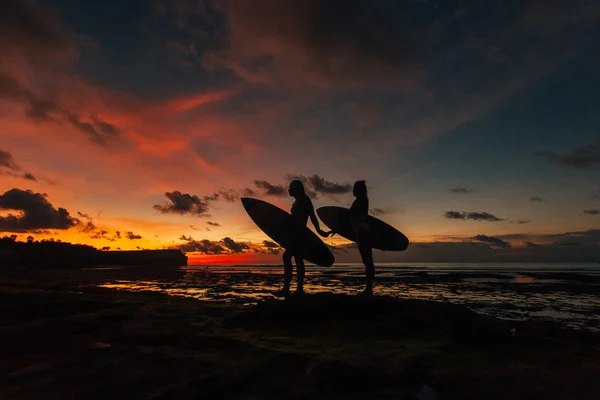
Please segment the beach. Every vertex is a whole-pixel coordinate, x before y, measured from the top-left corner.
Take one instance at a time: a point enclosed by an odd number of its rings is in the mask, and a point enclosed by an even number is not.
[[[390,277],[378,276],[375,299],[364,299],[352,294],[363,283],[358,271],[348,268],[325,280],[328,271],[309,270],[307,296],[278,300],[265,294],[281,282],[276,268],[222,267],[181,268],[104,268],[89,270],[6,270],[1,272],[0,398],[12,399],[47,398],[101,398],[180,399],[206,398],[245,399],[415,399],[419,393],[434,391],[439,399],[532,399],[596,399],[600,390],[600,337],[593,322],[575,327],[558,319],[532,318],[497,318],[466,304],[438,297],[439,291],[469,280],[454,292],[470,297],[482,291],[481,280],[491,280],[490,293],[502,292],[501,285],[516,293],[566,293],[586,299],[595,295],[594,278],[577,278],[581,273],[563,271],[523,272],[517,275],[533,278],[517,283],[495,270],[482,277],[482,272],[452,272],[425,274],[421,271],[403,271],[404,292],[436,288],[430,299],[392,295]],[[586,309],[590,322],[598,318],[595,303]]]
[[[453,263],[427,263],[423,264],[379,264],[376,276],[376,294],[402,299],[415,299],[464,305],[478,313],[509,320],[531,320],[559,322],[562,326],[600,331],[600,265],[594,264],[555,263],[487,264]],[[189,297],[204,301],[229,302],[251,305],[263,300],[272,298],[271,293],[280,287],[282,280],[282,265],[224,265],[196,266],[192,265],[181,268],[181,276],[170,276],[163,280],[158,276],[136,279],[107,278],[100,287],[130,291],[151,291],[173,296]],[[306,290],[310,293],[358,294],[364,287],[364,266],[357,264],[337,264],[329,269],[307,265]]]

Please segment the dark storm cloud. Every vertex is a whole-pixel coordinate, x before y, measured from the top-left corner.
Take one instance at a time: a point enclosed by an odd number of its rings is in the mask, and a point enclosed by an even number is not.
[[[480,234],[475,236],[472,239],[482,242],[485,242],[498,247],[502,248],[506,248],[511,247],[511,244],[500,239],[495,237]]]
[[[142,236],[134,233],[135,232],[129,231],[125,233],[125,238],[129,239],[130,240],[135,240],[142,239]]]
[[[0,167],[4,167],[14,171],[19,171],[20,167],[16,164],[13,157],[10,152],[6,151],[0,149]]]
[[[316,193],[329,194],[341,194],[348,193],[352,191],[352,184],[348,183],[341,184],[325,180],[324,178],[319,176],[315,174],[307,178],[310,185]]]
[[[34,93],[24,86],[15,78],[4,73],[0,73],[0,97],[22,103],[26,105],[25,114],[31,119],[35,121],[49,121],[54,120],[52,114],[61,112],[61,108],[57,102],[52,99],[46,98],[38,94]]]
[[[102,239],[107,240],[113,242],[122,237],[118,230],[112,237],[108,235],[109,232],[105,229],[99,228],[95,225],[92,218],[89,214],[80,212],[78,210],[77,214],[78,218],[76,223],[76,227],[78,231],[86,234],[89,238],[97,240]]]
[[[29,91],[15,78],[4,73],[0,73],[0,95],[4,98],[15,99],[19,99],[26,98]]]
[[[585,210],[584,213],[591,215],[600,215],[600,209],[594,209],[590,210]]]
[[[27,117],[37,122],[46,122],[51,121],[61,123],[67,123],[80,132],[86,135],[93,143],[105,145],[109,139],[119,136],[123,131],[114,125],[95,117],[91,118],[91,122],[86,121],[60,104],[57,100],[51,98],[47,98],[31,91],[14,78],[6,74],[0,73],[0,97],[22,103],[26,106],[25,113]]]
[[[229,255],[247,252],[270,254],[276,255],[282,250],[280,246],[273,242],[265,241],[261,244],[248,242],[245,243],[237,241],[229,237],[225,237],[217,242],[206,239],[198,241],[191,236],[181,235],[178,239],[187,243],[174,246],[174,247],[187,252],[198,252],[204,254],[229,254]]]
[[[264,248],[266,249],[261,252],[268,254],[276,255],[283,251],[283,248],[276,243],[271,241],[265,240],[264,239],[263,244]]]
[[[281,197],[286,195],[287,193],[286,187],[282,185],[276,185],[264,180],[254,180],[254,183],[257,189],[261,190],[264,195],[277,196]]]
[[[0,231],[9,232],[26,232],[41,229],[59,229],[63,230],[68,229],[76,225],[78,220],[70,216],[69,212],[63,208],[54,208],[50,202],[46,199],[46,195],[32,192],[31,190],[22,190],[14,188],[0,195],[0,209],[21,211],[23,215],[11,215],[0,217]]]
[[[533,202],[541,202],[544,200],[540,197],[536,197],[538,196],[534,197],[531,197],[529,200]]]
[[[37,181],[37,180],[33,174],[29,173],[25,173],[23,176],[24,179],[32,181]]]
[[[451,193],[467,193],[474,192],[472,191],[474,190],[463,187],[455,187],[450,190]]]
[[[221,241],[225,246],[228,249],[233,253],[239,253],[251,248],[247,245],[247,244],[234,241],[234,240],[229,237],[224,237]]]
[[[33,230],[28,233],[39,235],[46,236],[53,234],[48,230],[42,229],[41,229],[39,230]]]
[[[466,219],[466,213],[462,212],[454,211],[447,211],[444,215],[446,218],[451,219]]]
[[[1,174],[8,176],[11,176],[17,178],[19,178],[31,181],[37,181],[37,178],[32,174],[27,172],[25,173],[16,173],[9,171],[3,171],[5,172],[0,171],[0,175]]]
[[[556,164],[578,169],[590,169],[600,166],[600,146],[596,145],[588,145],[574,148],[571,154],[562,155],[552,152],[538,152],[536,155],[543,157]]]
[[[196,244],[197,248],[195,251],[198,251],[207,254],[221,254],[226,252],[226,250],[220,245],[216,243],[212,242],[209,241],[205,239],[200,242],[201,243]],[[189,242],[191,243],[189,244],[193,243],[195,242]]]
[[[407,14],[406,5],[399,2],[368,2],[356,0],[332,0],[328,1],[312,0],[226,0],[223,14],[217,18],[224,18],[226,26],[221,35],[221,45],[203,53],[204,67],[226,67],[250,83],[307,84],[317,86],[356,89],[371,87],[386,89],[414,86],[419,79],[410,66],[411,59],[406,31]]]
[[[536,79],[564,59],[567,46],[579,49],[592,41],[598,11],[591,0],[577,0],[570,2],[559,0],[514,2],[495,1],[485,8],[482,2],[388,1],[340,0],[223,0],[214,2],[179,1],[175,2],[161,2],[160,14],[171,18],[179,36],[186,36],[180,45],[190,58],[202,59],[205,68],[227,68],[249,83],[303,85],[340,88],[379,88],[397,91],[404,87],[412,88],[420,84],[424,75],[432,87],[444,85],[454,90],[456,80],[465,80],[464,69],[479,78],[483,67],[495,78],[478,85],[484,91],[494,87],[516,86],[514,76]],[[448,68],[462,66],[450,82],[446,78],[441,85],[436,81],[448,77]],[[444,70],[444,77],[434,73]],[[469,88],[470,98],[475,90]],[[550,43],[539,43],[544,38]]]
[[[486,212],[465,212],[451,211],[447,211],[444,215],[444,217],[450,219],[469,220],[486,221],[493,222],[504,221],[504,219],[500,218]]]
[[[93,123],[80,120],[80,117],[73,114],[68,114],[67,120],[74,128],[87,135],[91,141],[97,144],[105,145],[108,137],[116,136],[121,133],[121,130],[111,124],[101,121],[96,118],[93,119]]]
[[[218,195],[224,200],[230,202],[234,202],[238,200],[239,196],[235,190],[230,189],[228,190],[219,190]]]
[[[114,125],[107,122],[101,120],[94,116],[93,121],[97,128],[99,132],[103,133],[104,135],[111,136],[117,136],[122,134],[123,132],[121,129]]]
[[[519,220],[518,219],[517,224],[527,224],[531,222],[531,220],[527,220],[529,219],[525,220]]]
[[[82,38],[63,28],[54,14],[33,2],[14,0],[7,0],[0,3],[0,55],[12,59],[19,60],[24,57],[33,69],[40,67],[45,70],[51,70],[53,65],[72,57],[76,52],[76,45],[84,43]],[[3,70],[0,74],[0,97],[25,105],[25,116],[36,122],[45,122],[52,121],[60,123],[67,123],[89,136],[94,143],[104,143],[107,137],[116,135],[121,132],[117,127],[107,122],[95,118],[93,124],[84,121],[60,102],[57,96],[48,90],[42,91],[31,89],[13,75]]]
[[[249,188],[244,188],[242,191],[242,196],[247,197],[249,197],[258,195],[258,193],[253,190]]]
[[[0,149],[0,168],[6,168],[8,171],[0,171],[0,174],[20,178],[31,181],[37,181],[37,179],[34,175],[29,172],[22,172],[22,168],[16,163],[11,153]]]
[[[219,227],[222,226],[218,223],[210,221],[208,221],[207,224],[214,227]]]
[[[38,54],[42,52],[54,54],[58,54],[69,52],[71,47],[70,42],[70,33],[63,29],[59,24],[57,19],[43,8],[38,6],[33,2],[17,0],[3,0],[0,4],[0,47],[4,48],[11,47],[16,47],[23,51],[30,51]]]
[[[308,177],[303,175],[287,174],[283,177],[287,183],[288,184],[295,180],[301,181],[304,187],[305,191],[305,192],[309,197],[313,198],[317,198],[319,194],[314,190],[312,186],[309,182]]]
[[[270,136],[271,129],[282,133],[281,125],[274,126],[275,119],[284,118],[295,123],[299,114],[304,122],[312,119],[312,107],[325,110],[320,115],[330,114],[338,100],[368,102],[376,103],[380,113],[381,128],[370,133],[393,142],[403,143],[406,136],[425,140],[444,133],[493,111],[516,92],[550,74],[567,59],[572,44],[574,55],[582,46],[579,40],[564,40],[560,37],[542,35],[522,24],[521,17],[532,2],[523,2],[506,7],[506,2],[494,2],[490,9],[475,1],[464,2],[459,5],[432,1],[404,1],[350,2],[308,0],[259,2],[234,0],[226,4],[224,13],[200,11],[200,1],[160,2],[161,15],[173,17],[183,49],[216,68],[227,68],[246,81],[270,86],[252,88],[269,96],[291,82],[301,88],[307,97],[320,96],[311,100],[308,108],[298,96],[293,96],[283,111],[269,113],[269,121],[260,130]],[[377,72],[378,58],[362,57],[363,42],[354,39],[355,34],[361,36],[369,31],[385,43],[397,46],[401,42],[394,39],[401,32],[405,32],[411,51],[391,53],[420,70],[428,82],[406,98],[397,94],[392,98],[376,89],[381,88],[399,92],[394,80],[405,76],[404,63],[388,63],[391,74]],[[335,129],[341,122],[332,115],[331,120],[315,124],[318,128],[306,127],[314,134],[317,130],[336,139],[342,129],[351,137],[359,133],[351,127]],[[567,30],[585,31],[574,17],[557,22]],[[549,13],[540,13],[535,21],[539,25],[554,24],[555,18]],[[344,91],[349,88],[375,88],[357,97]],[[422,81],[409,72],[412,87],[421,85]],[[567,5],[563,0],[562,12],[581,7]],[[392,24],[372,23],[382,16]],[[225,49],[213,43],[215,37],[222,39]],[[361,29],[356,30],[351,21],[361,20]],[[328,18],[313,18],[324,13],[336,21],[330,23]],[[310,90],[313,85],[333,90]],[[258,105],[262,99],[250,99],[248,94],[248,101]],[[391,126],[400,118],[404,127]],[[378,54],[380,46],[367,46]],[[371,9],[367,12],[355,12],[365,7]],[[588,44],[594,36],[587,33]],[[358,62],[353,62],[357,54],[361,54]]]
[[[181,214],[179,215],[190,214],[200,216],[209,216],[208,212],[210,208],[209,202],[217,200],[219,198],[218,194],[215,194],[201,198],[199,196],[190,194],[183,193],[179,191],[175,191],[171,192],[166,192],[165,195],[169,201],[163,204],[155,204],[152,208],[164,214]]]
[[[112,237],[107,236],[108,232],[109,231],[101,229],[94,232],[92,233],[94,234],[89,235],[90,238],[95,239],[105,239],[110,241],[114,241],[116,239],[110,238]]]
[[[341,183],[326,180],[325,178],[317,174],[310,175],[310,176],[288,174],[284,177],[286,181],[299,180],[304,184],[306,192],[310,197],[318,197],[319,195],[332,196],[340,194],[351,193],[352,191],[352,184],[347,182]]]
[[[198,252],[204,254],[210,255],[228,253],[220,244],[206,239],[199,241],[194,240],[192,237],[187,237],[184,235],[179,239],[187,242],[175,247],[185,252]]]
[[[85,213],[82,213],[78,211],[77,214],[79,218],[76,226],[79,231],[85,233],[91,233],[96,230],[96,225],[94,224],[92,219],[90,215]]]
[[[77,116],[71,113],[65,112],[64,114],[68,115],[66,119],[73,127],[82,133],[86,134],[92,142],[101,145],[106,145],[108,140],[121,134],[122,130],[111,124],[100,120],[96,118],[93,118],[93,122],[87,122],[83,121]]]
[[[69,114],[64,111],[56,101],[52,99],[47,99],[33,93],[29,92],[27,98],[27,107],[25,110],[25,115],[35,122],[54,121],[58,121],[61,116],[60,114],[67,115]],[[65,118],[68,122],[68,117]]]
[[[212,195],[208,195],[203,198],[206,201],[214,201],[219,200],[220,197],[218,193],[213,193]]]

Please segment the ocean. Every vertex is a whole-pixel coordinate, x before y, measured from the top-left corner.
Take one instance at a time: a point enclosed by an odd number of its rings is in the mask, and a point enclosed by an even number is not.
[[[403,299],[415,299],[462,304],[476,312],[503,319],[524,320],[531,319],[555,321],[572,328],[600,331],[600,264],[532,263],[507,264],[429,263],[413,264],[378,264],[374,288],[376,295],[385,295]],[[283,267],[279,265],[193,265],[181,267],[180,279],[157,279],[147,278],[107,280],[98,286],[117,290],[158,292],[171,296],[191,297],[200,301],[221,302],[237,302],[248,305],[255,304],[265,298],[272,298],[271,292],[281,287],[283,276]],[[305,289],[307,293],[327,292],[353,294],[360,292],[364,286],[364,267],[359,264],[338,264],[330,268],[324,268],[307,265]],[[295,271],[291,288],[295,289]]]

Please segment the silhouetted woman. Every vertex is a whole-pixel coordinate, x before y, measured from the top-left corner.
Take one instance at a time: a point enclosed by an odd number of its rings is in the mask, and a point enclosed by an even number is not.
[[[356,198],[350,209],[353,230],[357,239],[357,244],[366,272],[366,286],[361,295],[373,296],[373,281],[375,270],[373,261],[372,248],[370,242],[370,230],[366,220],[369,209],[369,201],[367,195],[367,188],[364,180],[355,182],[353,189],[353,194]]]
[[[292,218],[298,227],[296,232],[301,236],[301,229],[307,225],[307,221],[309,217],[317,231],[322,237],[328,237],[332,232],[324,232],[320,227],[319,222],[315,214],[313,205],[311,200],[305,192],[304,185],[300,180],[295,180],[290,183],[288,191],[289,195],[295,198],[291,211]],[[290,295],[290,287],[293,270],[292,257],[294,257],[296,262],[298,283],[296,291],[296,295],[304,293],[303,286],[304,282],[305,270],[304,262],[302,256],[294,251],[296,246],[292,246],[284,251],[283,255],[284,271],[284,286],[281,290],[271,293],[276,296],[283,297]],[[298,238],[297,247],[303,245]]]

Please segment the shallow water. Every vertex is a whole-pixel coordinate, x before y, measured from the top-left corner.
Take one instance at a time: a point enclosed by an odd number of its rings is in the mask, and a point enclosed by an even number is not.
[[[402,265],[381,265],[377,269],[375,292],[379,295],[463,304],[476,312],[501,318],[518,320],[533,319],[558,321],[566,326],[600,331],[600,264],[472,264]],[[282,279],[282,266],[241,265],[237,266],[193,266],[183,267],[184,273],[182,278],[177,280],[115,280],[102,283],[100,287],[131,291],[155,291],[168,295],[194,298],[203,301],[240,302],[244,304],[254,304],[264,298],[271,298],[271,292],[280,288]],[[361,291],[364,284],[364,274],[362,265],[347,264],[326,268],[307,266],[305,290],[309,293],[328,292],[353,294]]]

